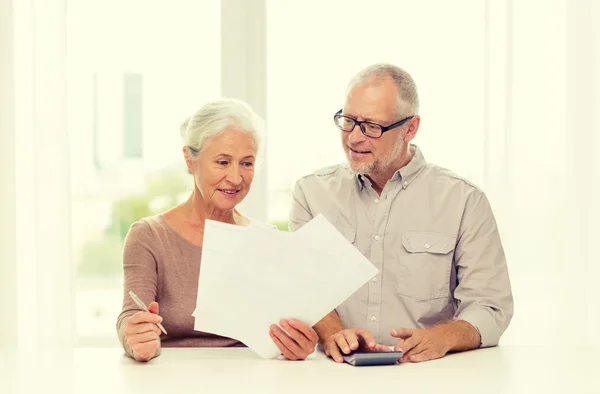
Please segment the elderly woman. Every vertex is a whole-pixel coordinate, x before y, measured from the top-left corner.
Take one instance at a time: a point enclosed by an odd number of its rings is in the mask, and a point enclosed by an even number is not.
[[[139,361],[147,361],[159,355],[161,347],[232,347],[245,345],[236,340],[194,330],[194,319],[192,315],[195,305],[201,260],[205,220],[209,219],[242,226],[263,225],[243,215],[236,208],[250,190],[254,175],[261,120],[246,104],[236,100],[228,99],[207,103],[182,124],[181,133],[185,143],[183,150],[185,162],[194,179],[194,188],[188,200],[164,213],[142,219],[131,226],[125,244],[123,256],[125,291],[122,310],[117,321],[118,335],[127,354]],[[278,325],[271,325],[269,334],[286,358],[294,360],[304,359],[313,352],[318,339],[314,330],[306,324],[294,319],[279,322],[292,337],[288,337]],[[127,293],[130,289],[145,303],[149,303],[149,312],[141,311]],[[168,334],[162,334],[156,323],[162,323]]]

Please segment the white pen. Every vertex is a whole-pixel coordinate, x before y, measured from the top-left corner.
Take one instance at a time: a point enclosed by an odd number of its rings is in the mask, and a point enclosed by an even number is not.
[[[148,308],[146,306],[137,296],[134,292],[130,290],[129,294],[133,300],[137,305],[139,307],[144,310],[144,311],[149,312]],[[157,325],[166,336],[167,334],[167,333],[165,329],[162,325],[161,323],[157,323]]]

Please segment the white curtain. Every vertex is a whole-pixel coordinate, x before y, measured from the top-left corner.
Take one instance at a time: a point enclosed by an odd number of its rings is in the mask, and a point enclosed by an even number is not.
[[[484,185],[495,208],[506,249],[515,298],[515,316],[502,342],[506,344],[552,344],[559,338],[572,343],[600,343],[597,334],[600,330],[600,293],[597,281],[600,276],[600,259],[592,252],[594,243],[600,237],[597,181],[600,162],[596,153],[599,147],[600,105],[600,2],[593,0],[567,1],[563,0],[487,1],[487,8],[486,115],[483,175]]]
[[[566,144],[566,176],[563,184],[566,198],[564,235],[563,274],[562,281],[569,284],[564,305],[566,327],[564,333],[565,337],[581,331],[581,337],[577,338],[577,343],[591,343],[600,344],[600,287],[598,283],[600,276],[600,258],[595,247],[600,237],[600,191],[598,184],[600,177],[600,110],[600,2],[593,0],[581,0],[574,2],[567,2],[566,13],[567,20],[566,49],[566,124],[564,132]]]
[[[0,332],[0,349],[11,346],[15,343],[16,331],[17,307],[14,301],[16,297],[16,239],[15,235],[16,219],[15,211],[16,203],[15,187],[16,183],[15,165],[16,157],[15,153],[14,108],[14,55],[13,10],[11,2],[1,1],[0,6],[0,260],[0,308],[3,312],[0,319],[3,328]]]
[[[10,254],[2,263],[9,276],[1,280],[12,296],[1,301],[12,313],[2,326],[10,325],[11,338],[4,343],[28,351],[49,348],[67,348],[73,346],[73,288],[70,244],[69,165],[66,126],[65,0],[44,0],[22,1],[14,0],[3,3],[2,14],[13,28],[12,34],[2,31],[2,48],[13,65],[11,89],[2,88],[4,93],[13,98],[13,106],[2,109],[11,122],[3,127],[3,137],[2,152],[6,151],[13,162],[7,169],[3,167],[3,178],[15,180],[2,192],[2,203],[12,208],[5,223],[3,211],[3,237]],[[11,233],[12,237],[4,238],[5,233]]]

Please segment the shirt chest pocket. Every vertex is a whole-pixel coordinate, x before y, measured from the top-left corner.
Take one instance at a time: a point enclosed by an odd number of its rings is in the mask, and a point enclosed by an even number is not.
[[[426,232],[412,233],[408,232],[401,234],[401,243],[396,246],[396,254],[398,259],[396,267],[397,285],[397,293],[402,296],[424,301],[448,297],[450,292],[449,283],[456,238],[440,233]]]

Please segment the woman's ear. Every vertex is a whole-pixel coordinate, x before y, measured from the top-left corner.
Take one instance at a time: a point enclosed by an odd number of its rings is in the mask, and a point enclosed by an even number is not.
[[[184,146],[182,150],[183,150],[184,155],[184,159],[189,173],[192,174],[193,162],[192,156],[189,147],[185,146]]]

